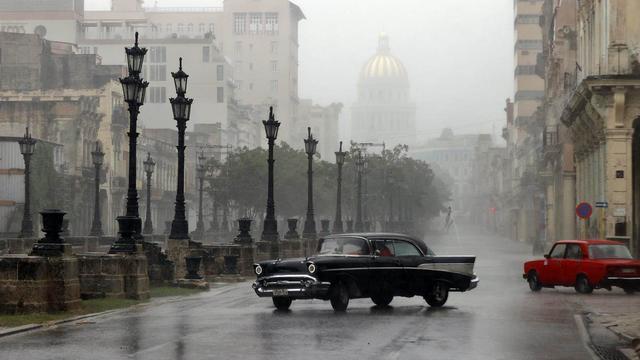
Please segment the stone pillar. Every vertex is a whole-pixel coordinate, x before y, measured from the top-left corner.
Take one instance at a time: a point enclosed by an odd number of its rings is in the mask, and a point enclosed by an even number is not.
[[[576,175],[572,172],[563,172],[562,179],[563,183],[562,190],[562,205],[561,209],[562,219],[562,232],[561,239],[576,239],[576,224],[575,207],[577,202],[576,199]]]

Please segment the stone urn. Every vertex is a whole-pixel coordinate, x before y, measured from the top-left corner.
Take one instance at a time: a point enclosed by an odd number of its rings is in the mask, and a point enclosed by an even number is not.
[[[298,219],[294,218],[291,218],[287,219],[288,230],[284,237],[285,239],[290,240],[298,240],[300,237],[297,231],[297,227]]]
[[[353,233],[354,231],[354,221],[351,219],[350,219],[346,221],[347,227],[347,232],[349,233]]]
[[[63,230],[63,218],[66,213],[57,209],[46,209],[39,213],[42,215],[42,230],[45,234],[45,237],[41,239],[33,245],[32,253],[30,254],[40,256],[62,256],[64,253],[64,240],[60,236],[60,234]]]
[[[329,235],[330,233],[329,226],[330,228],[330,220],[326,219],[322,219],[321,222],[321,230],[319,234],[320,237],[323,237]]]
[[[131,216],[120,216],[115,219],[117,220],[119,229],[118,232],[119,236],[117,240],[113,243],[109,252],[109,253],[113,254],[120,253],[126,253],[130,254],[136,252],[136,242],[134,237],[136,233],[137,222],[138,218]]]
[[[199,280],[203,278],[198,274],[198,273],[202,259],[202,257],[198,256],[187,256],[185,258],[187,273],[185,277],[185,279],[195,280]]]
[[[239,233],[234,240],[235,243],[244,244],[252,244],[253,240],[250,233],[251,229],[251,225],[253,220],[248,218],[242,218],[238,220]]]

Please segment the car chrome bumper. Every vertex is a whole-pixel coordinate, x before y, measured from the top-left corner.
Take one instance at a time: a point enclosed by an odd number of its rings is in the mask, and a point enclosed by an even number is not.
[[[640,291],[640,277],[617,277],[609,276],[604,279],[600,285],[604,287],[609,286],[614,286],[624,288],[628,288],[635,289]]]
[[[330,284],[329,282],[321,282],[309,275],[273,275],[259,278],[254,282],[252,286],[254,290],[259,297],[271,297],[278,296],[289,297],[295,299],[324,298],[328,295]]]
[[[470,290],[474,289],[478,286],[479,282],[479,277],[475,276],[471,279],[470,284],[468,290]]]

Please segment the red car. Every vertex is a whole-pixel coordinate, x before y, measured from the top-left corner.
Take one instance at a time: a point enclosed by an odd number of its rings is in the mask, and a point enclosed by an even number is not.
[[[573,286],[577,292],[585,294],[591,293],[596,288],[605,288],[609,290],[614,286],[622,288],[626,293],[631,294],[640,290],[640,261],[633,259],[628,249],[623,243],[605,240],[565,240],[556,242],[544,259],[525,262],[523,278],[527,280],[531,291],[538,291],[543,287],[566,286]]]

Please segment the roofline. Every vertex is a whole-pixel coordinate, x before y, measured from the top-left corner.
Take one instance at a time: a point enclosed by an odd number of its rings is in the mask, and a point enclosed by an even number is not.
[[[305,15],[301,9],[298,5],[290,1],[289,2],[290,6],[294,11],[298,13],[298,21],[307,19]]]

